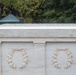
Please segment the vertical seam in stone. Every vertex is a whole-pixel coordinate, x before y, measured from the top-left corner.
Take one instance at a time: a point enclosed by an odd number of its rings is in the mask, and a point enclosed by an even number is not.
[[[0,40],[0,75],[2,75],[2,44]]]

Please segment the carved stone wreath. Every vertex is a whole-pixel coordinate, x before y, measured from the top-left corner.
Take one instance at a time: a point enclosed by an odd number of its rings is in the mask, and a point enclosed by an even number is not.
[[[68,57],[67,62],[68,63],[64,64],[64,66],[65,64],[64,69],[67,69],[71,67],[73,62],[73,57],[72,52],[68,49],[58,49],[56,50],[55,51],[52,57],[52,62],[55,68],[60,69],[61,69],[61,67],[59,63],[58,65],[57,56],[58,56],[60,51],[65,51],[67,55],[67,59]]]
[[[21,65],[18,67],[21,69],[25,68],[28,63],[28,56],[25,50],[23,49],[12,49],[9,53],[8,52],[7,61],[10,67],[14,69],[18,68],[17,67],[15,63],[13,61],[13,56],[16,51],[20,51],[22,55],[23,61]]]

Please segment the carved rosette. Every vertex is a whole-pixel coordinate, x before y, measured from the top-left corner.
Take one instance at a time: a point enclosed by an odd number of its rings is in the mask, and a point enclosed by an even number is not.
[[[15,63],[13,61],[13,56],[16,51],[17,51],[21,52],[23,60],[22,64],[18,67],[21,69],[25,68],[28,63],[28,56],[25,50],[23,49],[13,49],[8,53],[7,60],[7,61],[10,67],[14,69],[18,68],[17,67]]]
[[[68,49],[59,49],[55,50],[55,52],[53,54],[52,58],[52,62],[55,68],[60,69],[61,69],[61,65],[59,63],[58,65],[57,56],[58,56],[60,51],[65,51],[65,52],[67,56],[67,60],[66,64],[63,65],[65,65],[64,68],[65,69],[67,69],[71,67],[73,63],[73,57],[72,52]]]

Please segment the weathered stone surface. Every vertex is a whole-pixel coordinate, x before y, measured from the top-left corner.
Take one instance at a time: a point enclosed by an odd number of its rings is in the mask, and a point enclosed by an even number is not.
[[[0,28],[0,37],[36,37],[34,38],[38,37],[36,38],[41,37],[48,37],[46,38],[53,37],[76,37],[76,28],[75,24],[21,24],[21,27],[20,24],[15,24],[15,25],[13,24],[9,25],[11,24],[3,24],[5,25],[1,25]]]
[[[65,27],[65,24],[64,25],[63,23],[64,27],[62,27],[62,24],[56,25],[57,24],[53,24],[51,25],[53,26],[49,26],[52,24],[45,24],[46,25],[40,24],[39,26],[36,24],[35,24],[31,26],[31,24],[21,24],[21,26],[17,24],[15,25],[10,24],[12,25],[5,24],[7,25],[4,24],[4,26],[1,25],[0,28],[0,75],[12,75],[10,74],[15,75],[68,75],[66,74],[71,75],[76,75],[76,49],[75,51],[76,47],[76,29],[75,24],[72,25],[73,24],[69,25],[68,23]],[[11,69],[8,64],[7,60],[7,56],[9,52],[12,48],[16,48],[17,50],[17,48],[21,49],[22,48],[26,49],[26,51],[28,55],[29,61],[26,67],[27,68],[22,69],[16,68],[18,69]],[[61,65],[62,65],[62,69],[56,69],[53,65],[51,61],[52,55],[55,49],[58,49],[56,48],[63,49],[67,48],[72,51],[74,61],[72,65],[69,69],[63,69],[64,65],[64,64],[67,60],[66,53],[62,52],[58,54],[61,54],[58,56],[58,60]],[[17,52],[15,53],[13,58],[15,63],[19,63],[17,65],[21,63],[22,63],[22,58],[21,60],[22,56]],[[71,25],[74,26],[73,29],[72,27],[71,29]],[[66,27],[66,26],[68,26],[67,28]],[[68,28],[69,27],[70,27],[69,29]],[[38,26],[35,26],[36,25]],[[61,28],[58,28],[59,27]]]
[[[46,36],[47,38],[54,37],[76,37],[76,30],[74,29],[69,30],[67,29],[53,29],[55,30],[51,29],[0,29],[0,37],[35,37],[36,38],[41,37],[45,38]]]

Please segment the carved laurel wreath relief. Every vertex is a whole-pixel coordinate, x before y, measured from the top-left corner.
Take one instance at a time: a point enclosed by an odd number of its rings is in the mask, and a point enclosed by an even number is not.
[[[64,69],[68,69],[72,66],[73,62],[73,57],[72,52],[68,49],[56,49],[54,53],[53,54],[52,58],[52,62],[55,68],[60,69],[63,67],[59,64],[58,65],[57,56],[58,56],[60,51],[65,51],[65,52],[67,56],[67,61],[65,65],[64,63]]]
[[[11,68],[16,69],[17,67],[21,69],[25,68],[28,63],[28,56],[25,50],[23,49],[13,49],[8,53],[7,60],[8,64]],[[17,51],[21,52],[23,60],[23,61],[19,67],[13,62],[13,56],[16,51]]]

